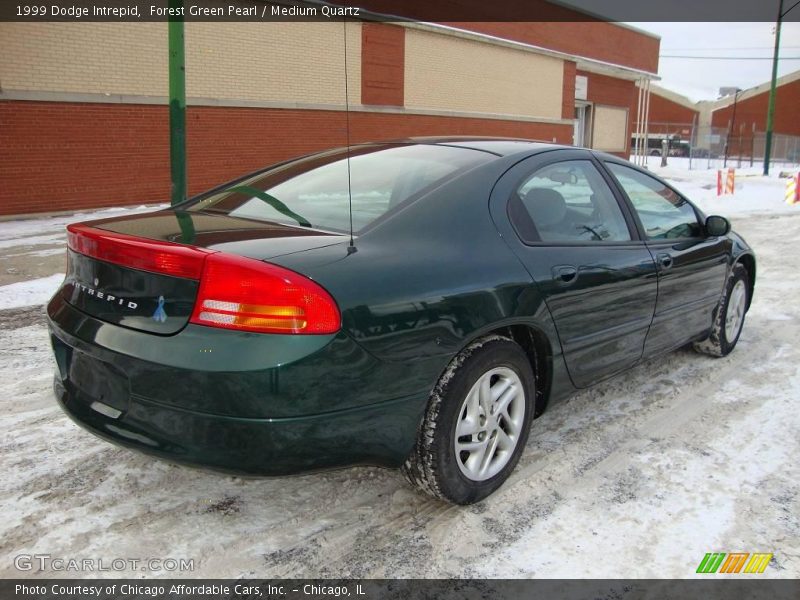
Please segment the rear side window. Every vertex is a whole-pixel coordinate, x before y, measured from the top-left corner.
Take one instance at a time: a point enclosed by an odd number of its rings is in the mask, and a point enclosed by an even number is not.
[[[629,198],[645,230],[647,238],[652,240],[690,238],[701,236],[701,227],[694,209],[688,201],[656,179],[631,168],[614,163],[606,163]]]
[[[631,240],[631,236],[623,214],[615,197],[596,167],[589,160],[574,160],[556,163],[540,168],[523,181],[512,196],[509,206],[510,217],[521,237],[527,242],[583,243],[588,242],[622,242]]]
[[[198,201],[188,209],[221,212],[233,216],[345,232],[350,228],[348,169],[345,150],[338,150],[293,161],[232,185],[221,191]],[[403,203],[477,165],[492,159],[493,155],[472,149],[457,147],[421,144],[355,146],[351,150],[349,179],[352,192],[353,229],[357,232]]]

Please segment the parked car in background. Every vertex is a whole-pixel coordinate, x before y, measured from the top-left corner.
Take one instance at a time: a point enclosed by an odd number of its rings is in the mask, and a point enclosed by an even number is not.
[[[461,505],[481,500],[498,488],[512,471],[538,418],[550,403],[620,373],[649,358],[692,343],[702,352],[723,357],[735,348],[752,297],[757,267],[752,250],[721,216],[707,216],[663,180],[615,156],[582,149],[510,139],[425,138],[331,150],[265,168],[218,187],[167,210],[70,225],[67,278],[46,308],[57,365],[55,395],[67,414],[85,428],[113,442],[174,461],[240,473],[274,475],[359,464],[401,467],[410,481],[432,495]]]

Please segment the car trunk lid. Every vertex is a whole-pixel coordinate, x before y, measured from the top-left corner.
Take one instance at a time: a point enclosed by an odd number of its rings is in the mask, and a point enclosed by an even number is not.
[[[283,255],[346,242],[347,236],[292,226],[217,215],[166,210],[155,213],[102,220],[67,227],[69,243],[67,276],[59,292],[67,302],[84,312],[104,321],[155,334],[170,335],[180,331],[192,317],[200,288],[206,257],[213,255],[243,257],[261,261]],[[228,319],[229,315],[213,313],[212,317]]]

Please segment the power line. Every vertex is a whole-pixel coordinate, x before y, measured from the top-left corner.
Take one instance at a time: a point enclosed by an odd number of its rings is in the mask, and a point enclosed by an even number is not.
[[[773,60],[773,57],[740,57],[718,56],[701,56],[679,55],[660,55],[660,58],[685,59],[719,60],[729,60],[733,61],[740,60]],[[800,60],[800,56],[795,57],[780,57],[781,60]]]
[[[800,0],[797,0],[794,4],[784,11],[779,15],[779,19],[783,18],[786,14],[799,5],[800,5]]]
[[[687,51],[727,51],[750,50],[773,50],[773,46],[763,46],[759,47],[755,46],[750,46],[748,47],[688,47],[662,48],[661,50],[666,52]],[[786,46],[782,45],[781,49],[800,49],[800,46]]]

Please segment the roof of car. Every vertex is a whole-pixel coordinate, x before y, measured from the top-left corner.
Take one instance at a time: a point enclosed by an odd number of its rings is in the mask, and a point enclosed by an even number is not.
[[[462,147],[491,153],[501,157],[522,152],[528,152],[534,150],[550,150],[560,148],[570,148],[572,147],[542,141],[519,138],[485,137],[477,136],[442,136],[438,137],[412,137],[397,141],[408,143],[414,143],[444,145]]]

